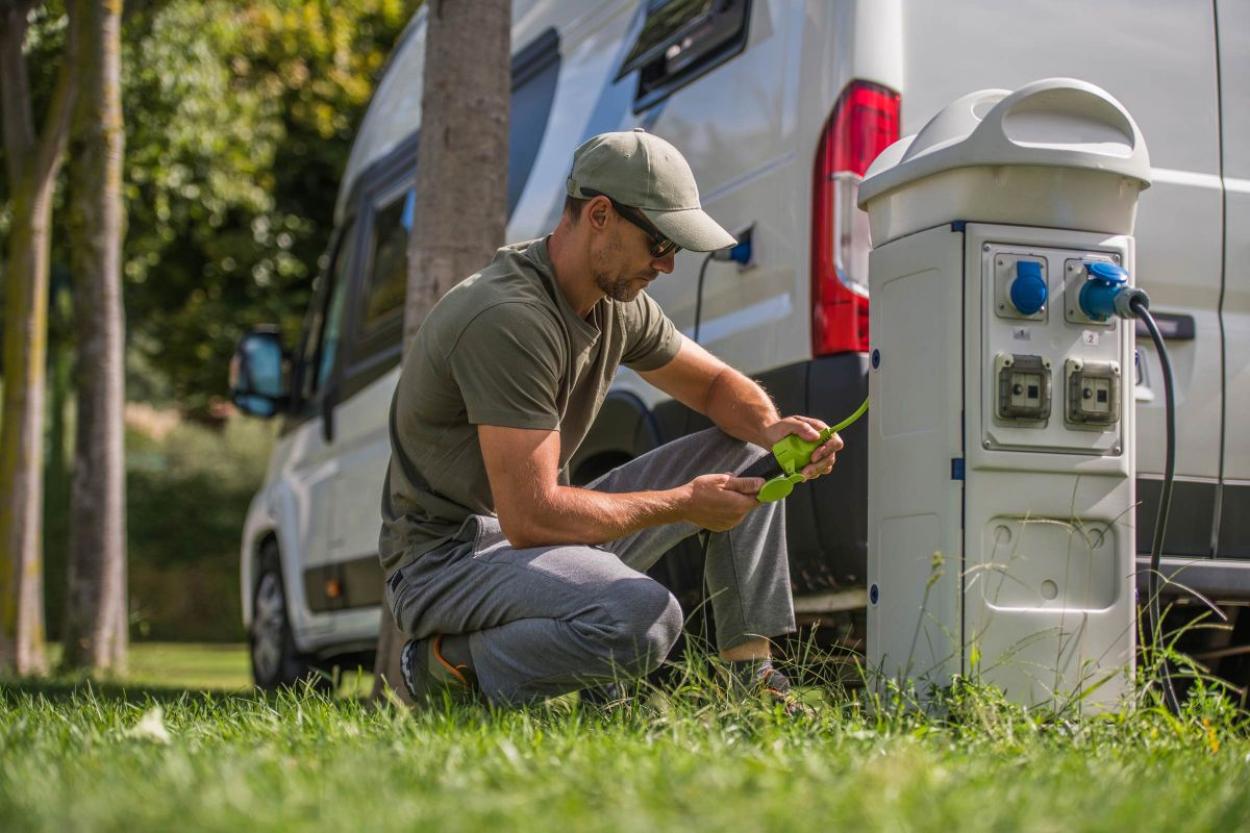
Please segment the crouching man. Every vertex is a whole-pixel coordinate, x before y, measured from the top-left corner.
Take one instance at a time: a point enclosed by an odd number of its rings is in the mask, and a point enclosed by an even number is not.
[[[391,456],[383,498],[380,555],[387,577],[385,594],[399,628],[411,638],[401,654],[405,683],[417,700],[448,691],[504,704],[523,704],[627,675],[644,675],[662,663],[679,635],[684,617],[674,596],[643,572],[680,541],[708,529],[706,580],[714,615],[718,650],[738,679],[784,699],[789,683],[771,664],[769,638],[794,630],[782,502],[759,504],[754,497],[764,481],[737,475],[769,452],[771,444],[792,433],[814,441],[825,423],[803,416],[781,417],[762,388],[681,335],[644,289],[661,274],[671,273],[679,250],[706,252],[734,245],[734,238],[702,211],[691,168],[674,146],[641,130],[596,135],[576,151],[559,226],[545,238],[501,248],[490,264],[449,291],[429,313],[408,350],[390,412]],[[568,486],[567,466],[589,429],[621,363],[660,390],[708,417],[717,427],[673,441],[579,488]],[[811,479],[830,472],[842,443],[836,436],[817,450],[804,474]]]

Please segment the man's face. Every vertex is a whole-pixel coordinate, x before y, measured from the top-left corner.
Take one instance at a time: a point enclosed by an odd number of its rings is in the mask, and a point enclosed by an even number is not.
[[[655,258],[650,254],[651,242],[644,231],[623,218],[608,205],[606,209],[612,216],[603,233],[597,236],[597,245],[592,245],[591,265],[597,288],[610,298],[620,302],[630,302],[661,273],[672,273],[676,254],[670,254],[662,258]]]

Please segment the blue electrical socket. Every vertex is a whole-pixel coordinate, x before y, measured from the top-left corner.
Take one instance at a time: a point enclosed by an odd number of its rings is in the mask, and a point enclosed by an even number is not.
[[[736,235],[739,242],[735,245],[726,249],[715,252],[712,256],[714,260],[725,262],[737,262],[742,268],[752,264],[753,252],[752,238],[753,234],[753,224]]]

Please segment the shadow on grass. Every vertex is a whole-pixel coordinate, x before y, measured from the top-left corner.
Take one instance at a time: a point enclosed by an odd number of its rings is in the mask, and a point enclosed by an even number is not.
[[[69,703],[77,700],[90,699],[137,704],[157,703],[170,704],[188,700],[209,698],[220,701],[228,700],[272,703],[278,699],[279,694],[256,689],[247,691],[147,684],[90,680],[20,678],[16,679],[0,679],[0,702],[11,703],[25,695],[46,700],[55,704]]]
[[[15,706],[25,698],[42,699],[54,705],[88,702],[140,705],[204,702],[266,705],[276,707],[295,698],[311,696],[334,701],[381,705],[368,696],[370,691],[369,686],[345,687],[334,695],[310,685],[276,691],[266,691],[258,688],[244,689],[208,688],[200,686],[184,686],[104,680],[55,678],[0,678],[0,708]]]

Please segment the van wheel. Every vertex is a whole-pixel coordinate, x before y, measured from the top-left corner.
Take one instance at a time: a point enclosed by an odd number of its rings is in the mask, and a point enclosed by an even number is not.
[[[331,683],[306,657],[297,651],[290,624],[277,543],[271,540],[264,544],[260,553],[257,578],[253,593],[253,619],[249,634],[251,662],[255,684],[263,690],[270,691],[311,681],[316,689],[328,691]]]

